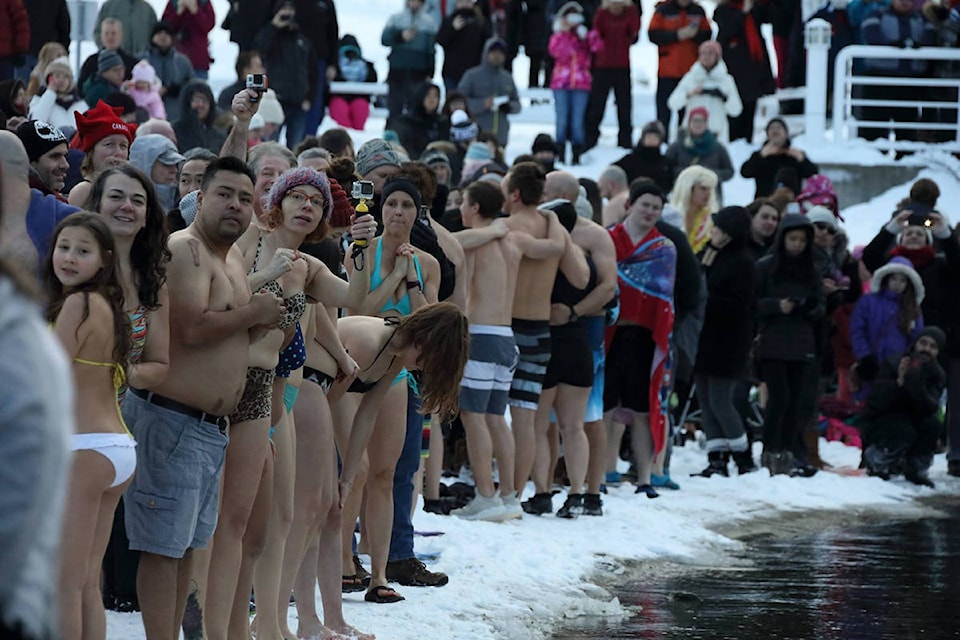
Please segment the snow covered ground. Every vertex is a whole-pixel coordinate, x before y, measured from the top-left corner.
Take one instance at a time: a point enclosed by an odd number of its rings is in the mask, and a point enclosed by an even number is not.
[[[362,593],[344,595],[345,615],[350,623],[383,639],[412,640],[439,633],[450,640],[513,640],[543,638],[562,620],[580,616],[623,616],[629,613],[601,586],[626,573],[628,564],[651,559],[672,559],[681,563],[706,564],[720,562],[725,552],[742,544],[720,533],[746,522],[779,514],[833,510],[849,514],[872,509],[907,509],[917,498],[943,494],[960,497],[960,479],[947,476],[943,455],[936,459],[931,475],[939,488],[932,490],[894,481],[821,472],[811,479],[770,478],[765,471],[733,478],[688,478],[705,466],[705,453],[690,444],[674,451],[672,475],[683,487],[652,501],[634,494],[630,485],[612,489],[604,499],[604,517],[568,521],[545,515],[502,524],[467,522],[417,511],[413,524],[419,531],[443,531],[444,536],[416,538],[417,553],[439,555],[430,567],[450,574],[450,584],[440,589],[401,588],[406,602],[381,606],[363,603]],[[338,3],[341,33],[354,33],[382,76],[386,70],[386,52],[378,42],[384,19],[401,6],[401,0],[356,0]],[[867,242],[910,189],[906,179],[869,202],[844,208],[845,226],[854,245]],[[954,205],[960,201],[960,163],[946,154],[920,153],[912,161],[924,164],[920,176],[936,180],[942,189],[941,210],[956,222],[960,216]],[[553,133],[553,112],[550,106],[534,106],[516,119],[507,151],[508,159],[529,151],[534,136],[542,131]],[[886,162],[885,157],[866,145],[808,145],[802,136],[794,142],[816,161],[843,161],[867,165]],[[233,80],[235,49],[224,32],[216,28],[212,35],[214,62],[210,82],[216,91]],[[616,130],[606,125],[600,143],[573,173],[595,179],[605,166],[624,153],[614,146]],[[108,613],[108,638],[119,640],[144,639],[140,615]],[[633,50],[635,80],[656,77],[656,52],[644,34]],[[822,457],[837,467],[856,468],[860,450],[821,440]],[[724,184],[724,202],[743,205],[752,199],[753,182],[737,177]],[[637,83],[636,130],[654,116],[653,87]],[[358,143],[382,133],[383,120],[371,119],[356,137]],[[734,165],[739,166],[754,149],[740,141],[729,146]],[[525,86],[524,58],[514,67],[519,86]],[[226,14],[226,0],[213,0],[219,23]],[[652,13],[653,0],[644,0],[644,23]],[[296,629],[295,609],[290,607],[291,628]],[[164,0],[150,0],[160,14]],[[82,53],[94,50],[88,42]]]

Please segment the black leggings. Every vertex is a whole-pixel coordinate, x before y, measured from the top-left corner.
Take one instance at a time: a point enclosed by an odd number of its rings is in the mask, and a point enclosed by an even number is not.
[[[763,437],[764,451],[776,453],[791,450],[799,434],[804,416],[801,404],[801,391],[811,363],[800,361],[764,360],[760,362],[761,379],[768,385],[768,400],[766,408]]]

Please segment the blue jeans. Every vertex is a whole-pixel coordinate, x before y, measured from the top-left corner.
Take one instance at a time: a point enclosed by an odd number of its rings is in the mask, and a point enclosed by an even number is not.
[[[395,469],[393,485],[394,514],[388,561],[398,561],[414,557],[414,531],[411,516],[411,508],[414,492],[414,477],[419,468],[423,422],[423,417],[418,412],[421,405],[421,398],[408,386],[406,431],[403,448]]]
[[[289,104],[282,104],[285,118],[284,123],[286,139],[286,146],[292,150],[300,143],[304,136],[304,126],[308,112],[303,111],[300,104],[291,105]]]
[[[31,54],[25,54],[26,61],[24,65],[20,66],[14,68],[14,78],[21,80],[26,84],[29,82],[31,72],[38,62],[38,56]]]
[[[324,101],[324,96],[327,82],[326,77],[326,73],[327,65],[325,61],[317,61],[317,90],[316,95],[311,98],[311,108],[306,112],[303,125],[303,132],[302,136],[312,135],[316,135],[319,126],[323,119],[325,110]]]
[[[576,145],[583,145],[585,141],[585,129],[584,122],[589,96],[589,91],[583,90],[559,90],[555,89],[554,94],[556,109],[556,141],[558,146],[562,147],[569,140]]]

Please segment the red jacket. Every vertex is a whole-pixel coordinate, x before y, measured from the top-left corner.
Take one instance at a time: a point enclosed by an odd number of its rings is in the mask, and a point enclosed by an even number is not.
[[[598,32],[604,44],[603,48],[595,54],[593,68],[624,69],[630,69],[629,50],[631,45],[637,42],[640,26],[640,14],[635,5],[631,3],[624,6],[624,11],[621,15],[616,16],[606,8],[600,8],[594,16],[593,28]]]
[[[666,0],[657,5],[648,28],[648,36],[650,41],[659,47],[659,64],[658,77],[679,79],[690,69],[698,57],[698,48],[701,43],[711,38],[712,33],[710,23],[702,7],[694,1],[685,8],[681,7],[676,0]],[[699,20],[697,34],[691,39],[680,41],[677,36],[677,31],[694,20]]]
[[[212,60],[209,54],[209,41],[208,34],[214,28],[216,20],[211,0],[199,0],[197,14],[192,14],[188,9],[178,14],[174,0],[169,0],[162,15],[162,21],[169,23],[177,34],[175,46],[182,53],[188,57],[194,70],[208,70]]]
[[[0,40],[0,58],[28,52],[30,43],[30,32],[28,16],[22,0],[0,0]]]

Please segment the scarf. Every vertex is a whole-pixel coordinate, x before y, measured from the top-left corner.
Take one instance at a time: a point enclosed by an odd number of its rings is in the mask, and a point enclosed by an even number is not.
[[[368,70],[366,61],[359,57],[351,59],[341,54],[339,60],[339,67],[345,81],[352,82],[367,82]]]
[[[669,346],[674,324],[673,296],[676,273],[677,251],[672,241],[653,228],[634,248],[631,253],[618,261],[618,283],[620,291],[620,317],[651,330],[656,347],[651,366],[651,381],[649,394],[650,412],[650,426],[655,456],[664,448],[669,392],[671,384]],[[610,232],[619,247],[632,244],[624,224],[619,222]]]
[[[716,136],[712,131],[706,130],[699,138],[695,138],[688,133],[685,138],[684,142],[684,146],[696,155],[699,160],[713,153],[716,147]],[[692,163],[697,165],[697,162]]]
[[[711,216],[707,206],[694,214],[693,224],[687,226],[685,217],[685,226],[688,239],[695,254],[699,253],[706,245],[709,241],[712,224]]]
[[[901,245],[897,245],[890,253],[890,257],[900,256],[909,260],[912,264],[915,270],[919,270],[925,267],[935,259],[936,256],[934,247],[928,245],[918,249],[909,249]]]
[[[752,11],[743,13],[743,0],[734,0],[729,3],[731,7],[741,12],[744,16],[744,30],[750,56],[751,60],[761,63],[764,59],[764,46],[760,36],[759,28],[755,22]]]

